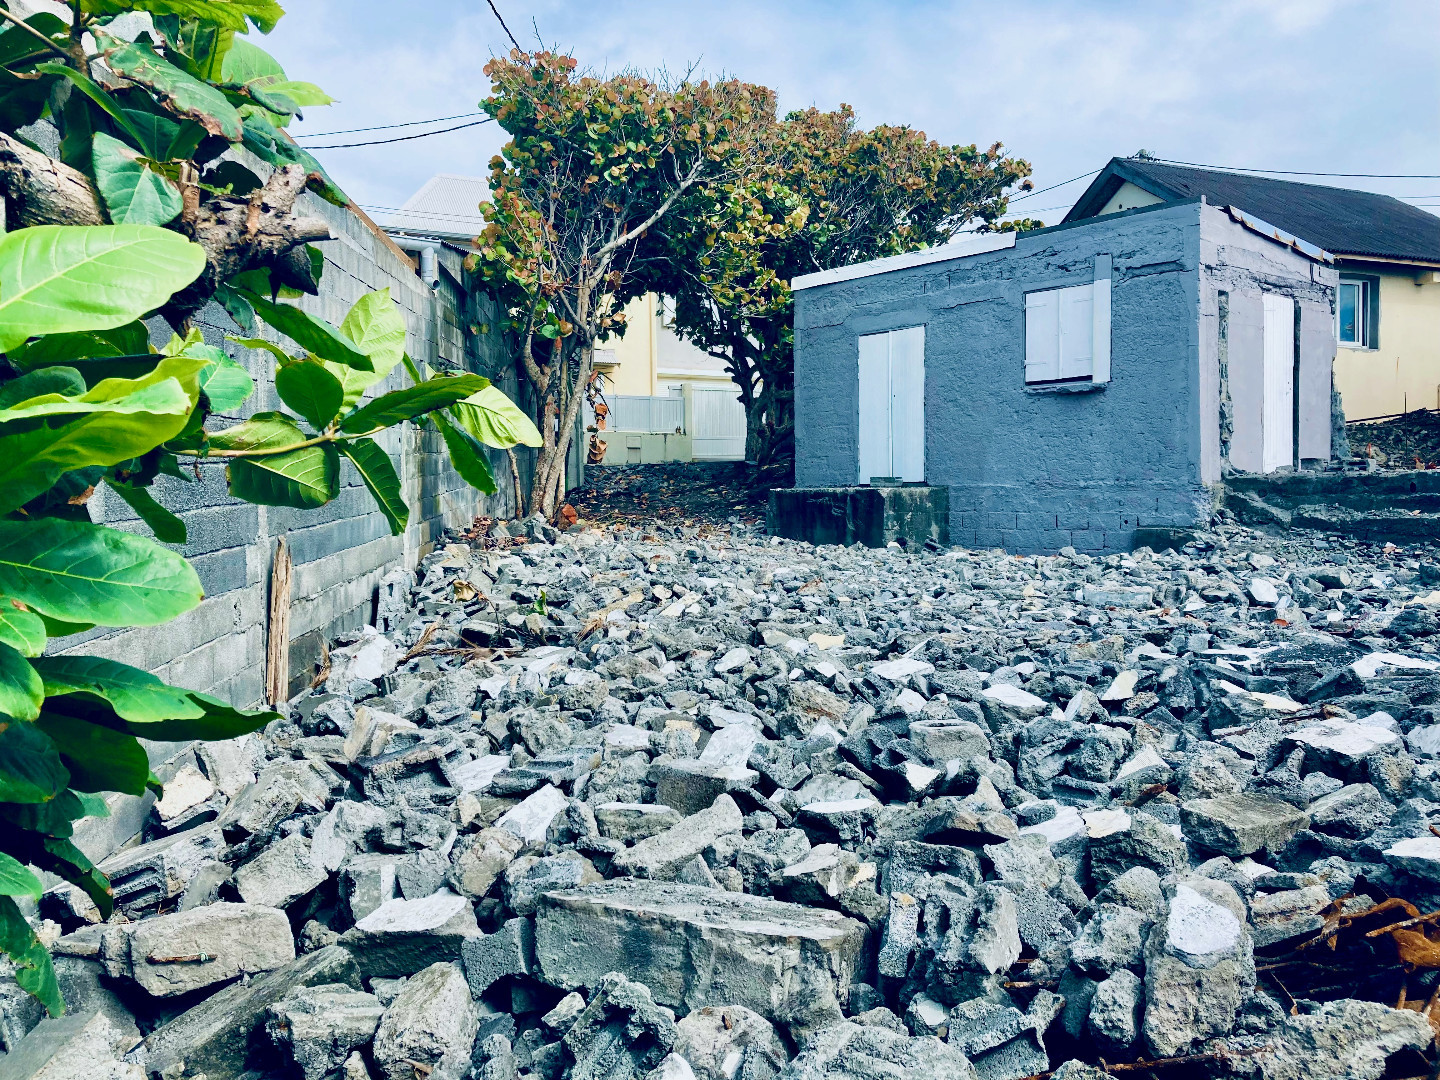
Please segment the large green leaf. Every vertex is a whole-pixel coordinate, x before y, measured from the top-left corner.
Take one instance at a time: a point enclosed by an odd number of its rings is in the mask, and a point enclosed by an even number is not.
[[[213,361],[200,373],[200,389],[205,394],[212,412],[230,412],[240,407],[254,393],[255,383],[243,365],[228,357],[223,356]]]
[[[230,495],[257,504],[312,509],[326,504],[339,493],[339,456],[332,442],[284,453],[232,460],[227,469]]]
[[[285,79],[262,79],[250,84],[248,88],[253,97],[268,107],[268,99],[274,95],[281,95],[300,108],[329,105],[336,100],[317,85],[309,82]]]
[[[378,428],[385,428],[453,404],[464,399],[489,385],[488,381],[479,375],[468,374],[454,377],[441,377],[385,394],[371,401],[345,418],[340,425],[342,431],[354,433],[366,433]]]
[[[358,402],[366,389],[385,378],[403,358],[406,336],[406,323],[388,288],[363,295],[352,307],[341,324],[341,330],[371,358],[374,371],[359,371],[332,364],[326,365],[340,381],[345,390],[344,403],[347,408]]]
[[[198,605],[204,595],[197,574],[183,557],[145,538],[96,525],[51,518],[37,521],[0,521],[0,594],[19,600],[38,613],[69,622],[117,626],[161,624]]]
[[[125,114],[130,122],[133,132],[141,138],[144,152],[150,159],[160,162],[190,159],[208,133],[193,121],[177,121],[168,117],[145,111],[126,109]]]
[[[151,372],[137,379],[104,379],[78,398],[51,393],[21,402],[0,413],[0,511],[13,510],[41,494],[67,472],[92,465],[113,465],[142,455],[185,429],[198,398],[198,375],[206,362],[195,358],[177,357],[162,359]]]
[[[343,207],[349,205],[349,200],[330,178],[319,161],[308,152],[282,134],[278,128],[259,115],[249,114],[244,117],[244,146],[263,160],[277,167],[299,164],[310,174],[317,174],[320,179],[318,194],[332,204]]]
[[[109,66],[116,74],[148,88],[169,110],[201,125],[209,133],[237,143],[243,134],[242,118],[222,92],[164,60],[145,42],[121,42],[99,31],[96,35]]]
[[[47,712],[35,721],[36,728],[54,743],[70,775],[70,786],[77,791],[88,792],[115,791],[139,796],[144,794],[150,771],[148,758],[144,749],[133,735],[71,716]]]
[[[174,220],[184,207],[181,192],[174,182],[150,168],[145,159],[125,144],[103,133],[94,134],[92,162],[96,182],[114,223],[162,226]]]
[[[0,803],[23,804],[44,803],[56,799],[69,783],[69,776],[53,743],[28,722],[10,722],[0,732]]]
[[[260,318],[304,349],[323,360],[366,372],[373,372],[374,366],[369,356],[345,334],[327,322],[294,306],[275,303],[255,293],[242,290],[242,294]]]
[[[50,334],[11,349],[8,354],[9,361],[22,371],[35,369],[46,365],[71,364],[83,359],[138,357],[149,353],[149,332],[143,323],[137,320],[106,330]],[[151,353],[151,364],[158,362],[159,356]],[[82,367],[81,374],[88,373]]]
[[[51,366],[29,372],[0,385],[0,414],[18,404],[47,395],[57,395],[63,397],[83,395],[87,389],[82,373],[70,366]]]
[[[32,857],[37,865],[82,888],[96,905],[103,919],[108,919],[113,910],[113,895],[107,878],[70,840],[54,837],[44,836],[39,838],[39,850],[34,851]],[[109,816],[104,800],[98,796],[87,793],[80,796],[86,804],[87,816]],[[94,815],[93,809],[104,810],[104,814]]]
[[[107,486],[133,510],[150,528],[157,539],[164,543],[183,544],[187,541],[187,530],[183,521],[156,501],[148,488],[120,482],[110,477]]]
[[[93,656],[54,656],[37,658],[35,667],[43,679],[47,696],[47,710],[77,716],[146,738],[164,741],[231,738],[264,726],[279,715],[267,710],[252,711],[240,710],[209,696],[167,685],[155,675],[120,663]]]
[[[116,226],[36,226],[9,232],[0,242],[0,351],[6,352],[33,336],[76,331],[109,329],[128,323],[165,303],[172,294],[193,282],[207,264],[204,249],[174,232],[152,226],[120,225]]]
[[[0,897],[28,896],[38,900],[43,892],[43,886],[39,878],[19,861],[4,853],[0,853]]]
[[[234,27],[223,26],[213,21],[182,17],[178,14],[160,14],[152,17],[152,24],[164,41],[164,51],[169,61],[202,81],[213,83],[220,82],[225,57],[232,47],[236,32]]]
[[[214,433],[210,436],[208,444],[211,448],[221,450],[270,450],[297,445],[307,438],[293,418],[279,412],[260,412],[240,424]]]
[[[403,500],[400,479],[388,454],[372,439],[359,439],[340,444],[340,449],[353,463],[390,525],[393,535],[403,534],[408,521],[408,508]]]
[[[0,36],[0,64],[14,71],[23,71],[29,62],[40,57],[51,57],[55,54],[23,27],[9,26]],[[55,15],[48,12],[40,12],[23,20],[27,25],[50,39],[61,38],[56,44],[63,46],[68,32],[68,25]]]
[[[12,602],[0,597],[0,641],[27,657],[38,657],[43,651],[47,641],[45,622],[36,614],[16,607]]]
[[[339,414],[343,400],[344,388],[324,363],[309,358],[278,365],[274,378],[276,391],[285,404],[303,417],[318,431],[323,431]]]
[[[284,13],[283,8],[274,0],[81,0],[81,9],[89,14],[102,15],[114,15],[133,10],[150,12],[155,15],[172,15],[214,23],[239,33],[245,32],[247,19],[263,33],[269,33]]]
[[[38,716],[43,697],[43,686],[39,675],[22,653],[5,643],[0,643],[0,714],[24,721],[33,720]]]
[[[266,51],[247,39],[241,37],[235,39],[230,50],[225,57],[222,68],[221,81],[229,85],[244,86],[258,79],[283,79],[287,76],[282,65]]]
[[[496,387],[488,385],[452,408],[450,413],[464,430],[482,444],[501,449],[522,445],[538,447],[543,445],[543,437],[528,416]]]
[[[465,432],[458,429],[443,414],[437,413],[433,417],[443,436],[452,464],[463,479],[473,487],[487,494],[493,494],[497,490],[493,476],[485,459],[481,446]]]
[[[61,1016],[64,1010],[64,1004],[48,953],[36,934],[27,923],[13,899],[7,896],[0,896],[0,950],[9,956],[15,965],[14,978],[21,987],[44,1004],[52,1017]]]

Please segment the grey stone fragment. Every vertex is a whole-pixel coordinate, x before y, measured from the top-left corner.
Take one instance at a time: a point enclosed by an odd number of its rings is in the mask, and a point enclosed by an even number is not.
[[[662,878],[672,875],[683,865],[710,846],[720,837],[742,830],[743,816],[730,795],[721,794],[711,807],[685,818],[669,829],[639,842],[617,855],[612,863],[618,871],[639,877]]]
[[[647,984],[659,1004],[687,1010],[717,1004],[742,1004],[774,1022],[805,1033],[840,1017],[840,1005],[855,974],[865,936],[865,926],[830,910],[809,908],[755,896],[632,879],[608,881],[580,889],[545,894],[536,918],[536,959],[543,980],[565,990],[595,985],[610,971]]]
[[[676,1037],[674,1013],[654,1003],[649,988],[612,972],[600,980],[588,1004],[567,1031],[562,1042],[575,1061],[570,1071],[570,1080],[644,1080],[670,1053]]]
[[[1385,1073],[1387,1058],[1404,1049],[1423,1051],[1435,1035],[1419,1013],[1391,1008],[1381,1003],[1350,999],[1327,1003],[1312,1013],[1285,1017],[1279,1029],[1256,1038],[1271,1048],[1267,1054],[1255,1056],[1255,1075],[1262,1080],[1378,1080]]]
[[[341,945],[353,951],[365,978],[409,975],[438,962],[459,959],[462,942],[480,934],[471,903],[465,898],[444,890],[419,900],[390,900],[342,934]]]
[[[754,1011],[738,1005],[705,1006],[693,1011],[677,1023],[673,1050],[689,1064],[698,1080],[733,1080],[736,1076],[757,1080],[768,1080],[786,1064],[788,1054],[771,1024]]]
[[[887,1080],[977,1080],[977,1073],[960,1050],[931,1036],[911,1038],[882,1026],[863,1026],[850,1021],[828,1026],[814,1035],[779,1075],[780,1080],[867,1080],[884,1076]]]
[[[474,900],[482,899],[524,847],[524,841],[511,830],[498,828],[487,828],[458,845],[453,853],[450,880],[457,892]]]
[[[1144,949],[1145,937],[1150,921],[1145,915],[1127,907],[1106,903],[1099,905],[1072,945],[1071,958],[1077,969],[1097,977],[1107,976],[1119,970],[1139,963]]]
[[[1013,1007],[978,998],[957,1005],[951,1012],[949,1041],[966,1054],[981,1080],[1019,1080],[1047,1068],[1048,1058],[1041,1036],[1031,1018]]]
[[[678,810],[662,803],[634,803],[608,802],[593,807],[601,836],[629,843],[633,843],[661,833],[679,823],[681,815]]]
[[[143,920],[132,927],[130,939],[130,974],[146,992],[157,997],[170,997],[249,974],[256,974],[282,967],[295,959],[294,941],[286,914],[276,909],[247,904],[219,903],[187,911]]]
[[[277,908],[287,906],[315,889],[329,877],[326,868],[311,857],[311,841],[301,834],[296,833],[282,839],[266,848],[252,860],[235,871],[234,879],[237,890],[247,903]]]
[[[1089,846],[1091,878],[1097,886],[1103,886],[1133,867],[1145,867],[1162,877],[1188,868],[1189,858],[1184,842],[1166,826],[1148,814],[1136,813],[1128,815],[1129,821],[1125,827],[1091,840]]]
[[[320,1080],[342,1066],[354,1050],[371,1042],[384,1010],[378,998],[343,984],[329,984],[297,988],[270,1007],[266,1027],[268,1036],[299,1068],[306,1080]]]
[[[576,888],[602,879],[588,859],[573,850],[547,857],[523,856],[511,863],[503,876],[504,897],[510,910],[519,916],[534,915],[541,893],[555,889]]]
[[[461,946],[462,965],[473,995],[477,999],[502,977],[518,975],[529,975],[535,966],[534,921],[528,917],[507,920],[495,933],[465,939]]]
[[[471,1049],[479,1024],[479,1017],[465,979],[456,964],[441,962],[427,967],[410,978],[384,1014],[375,1033],[372,1055],[382,1075],[389,1080],[413,1080],[417,1063],[432,1076],[439,1070],[449,1070],[459,1077],[469,1066]]]
[[[1140,979],[1127,968],[1116,971],[1097,986],[1091,1003],[1088,1022],[1090,1029],[1103,1045],[1126,1049],[1135,1043],[1139,1033],[1140,1014],[1143,997],[1143,985]]]
[[[1244,795],[1235,795],[1213,799],[1195,800],[1180,804],[1181,823],[1187,838],[1207,849],[1237,858],[1263,851],[1279,851],[1295,832],[1308,826],[1309,818],[1306,813],[1283,801]]]
[[[360,975],[352,955],[341,946],[330,946],[299,958],[288,965],[245,982],[231,985],[151,1032],[143,1042],[147,1068],[158,1074],[181,1063],[194,1074],[204,1073],[209,1080],[238,1080],[252,1065],[263,1060],[269,1045],[261,1030],[268,1008],[297,987],[339,982],[360,990]]]
[[[1318,884],[1295,889],[1256,894],[1250,901],[1250,912],[1255,948],[1262,948],[1316,931],[1325,924],[1320,912],[1330,904],[1329,890],[1323,885]]]
[[[125,1048],[123,1034],[103,1011],[91,1011],[42,1020],[0,1061],[0,1077],[4,1080],[145,1080],[144,1070],[137,1064],[121,1062],[119,1052]]]

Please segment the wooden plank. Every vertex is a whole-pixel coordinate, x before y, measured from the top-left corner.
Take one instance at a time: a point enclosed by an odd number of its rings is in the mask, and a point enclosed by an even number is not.
[[[267,637],[266,677],[267,699],[272,706],[277,706],[288,700],[289,667],[289,627],[291,600],[291,558],[283,536],[277,539],[271,574]]]

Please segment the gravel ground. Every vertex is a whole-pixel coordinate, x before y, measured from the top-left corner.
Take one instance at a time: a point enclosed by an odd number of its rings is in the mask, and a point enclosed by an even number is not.
[[[1440,997],[1440,935],[1423,916],[1440,908],[1440,571],[1432,552],[1220,527],[1181,552],[1017,557],[998,552],[815,548],[688,513],[681,469],[639,478],[663,505],[641,514],[633,470],[606,470],[582,514],[609,526],[558,532],[537,520],[486,526],[484,540],[454,542],[381,582],[375,627],[335,642],[321,678],[262,733],[183,757],[136,845],[106,859],[119,912],[106,924],[79,890],[59,885],[39,905],[75,1020],[45,1021],[11,979],[0,979],[0,1036],[17,1064],[66,1053],[81,1077],[232,1080],[874,1080],[1101,1080],[1116,1063],[1159,1076],[1347,1080],[1434,1075],[1430,1004]]]
[[[1403,469],[1440,467],[1440,411],[1418,410],[1394,419],[1373,423],[1349,425],[1348,432],[1352,452],[1358,456],[1371,457],[1390,467]]]

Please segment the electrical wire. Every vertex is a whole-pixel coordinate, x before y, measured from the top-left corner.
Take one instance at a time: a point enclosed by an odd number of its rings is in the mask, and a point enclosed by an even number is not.
[[[1440,179],[1440,174],[1400,174],[1354,173],[1264,169],[1214,165],[1158,158],[1147,158],[1156,163],[1235,172],[1244,172],[1264,174],[1345,178],[1412,179]]]
[[[1055,184],[1045,188],[1037,189],[1009,199],[1011,203],[1035,196],[1042,193],[1055,190],[1068,185],[1089,176],[1095,175],[1101,170],[1092,170],[1088,172],[1061,183]]]
[[[466,113],[426,120],[331,131],[296,134],[296,139],[323,137],[383,130],[388,130],[437,123],[483,115],[479,110]]]
[[[345,144],[309,145],[304,146],[306,150],[322,150],[380,145],[408,141],[461,130],[485,124],[491,122],[491,117],[483,120],[475,121],[449,128],[386,139],[365,141]]]

